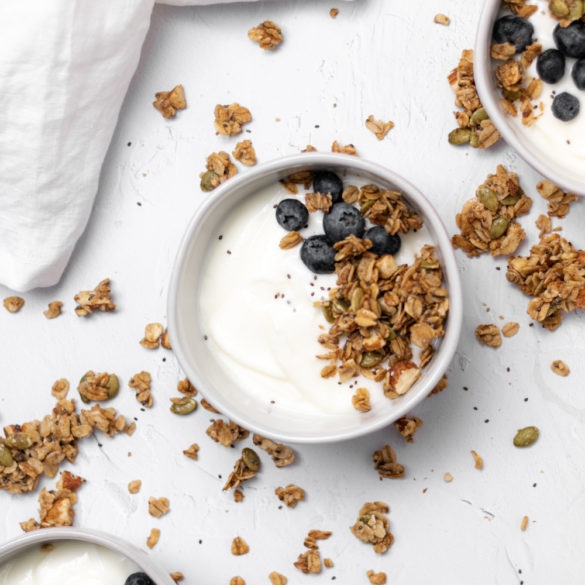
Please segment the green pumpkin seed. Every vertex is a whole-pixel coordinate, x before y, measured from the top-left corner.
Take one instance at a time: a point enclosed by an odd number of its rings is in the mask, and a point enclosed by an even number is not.
[[[350,305],[347,301],[339,299],[335,298],[337,299],[333,299],[332,303],[334,307],[338,312],[343,313],[347,312],[350,307]]]
[[[252,471],[257,472],[260,468],[260,459],[256,452],[252,449],[248,448],[244,448],[242,451],[242,459],[245,465]]]
[[[473,113],[470,119],[470,123],[475,126],[475,125],[479,125],[482,121],[486,120],[489,118],[487,113],[485,109],[484,108],[480,108]]]
[[[4,443],[0,443],[0,466],[5,467],[10,467],[14,461],[11,453],[8,447]]]
[[[210,191],[214,189],[217,184],[217,180],[219,177],[219,175],[213,171],[209,170],[202,175],[201,179],[200,186],[203,191]]]
[[[360,515],[358,519],[361,522],[365,524],[367,524],[369,521],[371,517],[370,515]]]
[[[449,133],[448,138],[449,143],[453,145],[460,145],[469,142],[471,137],[471,129],[457,128]]]
[[[25,450],[29,448],[33,445],[33,441],[31,437],[27,434],[23,432],[17,432],[5,439],[5,446],[11,448],[15,448],[19,450]]]
[[[396,331],[391,328],[390,327],[388,336],[386,338],[387,341],[391,341],[395,339],[396,339],[397,335]]]
[[[503,90],[503,95],[505,99],[512,102],[521,99],[522,95],[520,91]]]
[[[179,398],[174,399],[170,409],[172,413],[180,415],[185,415],[190,413],[196,410],[197,406],[197,402],[192,398],[186,396]]]
[[[569,20],[576,20],[582,17],[584,12],[583,0],[575,0],[574,4],[570,7],[569,14]]]
[[[503,200],[502,198],[501,204],[505,206],[511,206],[516,204],[520,198],[519,196],[508,195]]]
[[[380,352],[374,351],[367,351],[369,352],[364,352],[360,361],[360,366],[367,369],[372,368],[379,364],[383,360],[384,354]]]
[[[513,440],[513,444],[517,447],[526,447],[531,445],[538,439],[539,435],[539,429],[534,426],[530,426],[522,429],[519,429]]]
[[[335,322],[335,318],[332,313],[331,304],[327,304],[322,306],[322,310],[325,317],[328,323],[333,323]]]
[[[363,203],[360,209],[360,213],[363,215],[375,204],[375,200],[374,199],[366,201],[364,204]]]
[[[490,236],[492,239],[496,239],[504,235],[507,229],[509,224],[509,220],[503,217],[499,216],[500,217],[495,218],[492,223],[490,229]]]
[[[352,294],[350,307],[352,313],[356,313],[361,307],[362,302],[364,297],[364,292],[360,287],[356,288]]]
[[[119,381],[117,375],[111,374],[109,377],[107,384],[107,391],[109,399],[114,398],[118,394],[119,386]]]
[[[552,13],[558,18],[563,18],[569,15],[569,7],[564,0],[551,0],[549,3],[549,8]]]
[[[421,268],[428,269],[438,269],[440,266],[439,262],[432,262],[424,260],[420,263]]]
[[[476,132],[472,132],[470,139],[470,143],[471,147],[476,148],[480,147],[479,146],[479,134]]]
[[[479,187],[477,194],[478,198],[484,206],[489,210],[493,211],[497,210],[499,206],[499,202],[496,193],[491,189],[487,187]]]

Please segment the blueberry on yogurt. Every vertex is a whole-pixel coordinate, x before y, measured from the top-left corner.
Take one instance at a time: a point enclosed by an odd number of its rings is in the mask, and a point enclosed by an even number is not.
[[[313,188],[314,192],[324,194],[330,194],[332,198],[332,202],[335,203],[340,202],[343,189],[343,182],[334,172],[324,170],[314,172],[313,183]]]
[[[125,581],[125,585],[155,585],[151,578],[143,572],[137,572],[130,575]]]
[[[565,72],[565,57],[563,53],[556,49],[549,49],[545,51],[538,57],[536,65],[537,72],[542,81],[550,84],[554,84],[561,80]]]
[[[325,235],[315,235],[304,240],[300,252],[302,262],[313,272],[317,274],[324,274],[333,272],[335,268],[335,258],[336,252]]]
[[[568,26],[564,28],[559,24],[555,28],[553,34],[554,40],[559,50],[569,57],[573,57],[578,59],[585,58],[585,22],[578,20],[573,22]]]
[[[498,43],[503,43],[510,42],[515,45],[517,54],[524,51],[526,47],[533,43],[532,39],[534,32],[534,26],[526,19],[518,16],[506,15],[497,20],[494,25],[493,34],[494,40]]]
[[[585,58],[576,61],[573,66],[571,72],[572,78],[576,86],[580,90],[585,90]]]
[[[363,238],[371,241],[373,245],[370,249],[371,252],[379,255],[390,254],[395,255],[400,249],[402,243],[398,234],[390,235],[383,226],[374,226],[366,231]]]
[[[343,240],[352,234],[359,238],[361,238],[365,230],[365,221],[358,208],[344,202],[333,204],[328,214],[324,215],[323,221],[323,225],[325,233],[330,242],[334,243]]]
[[[276,209],[276,219],[279,225],[288,231],[299,230],[306,226],[309,217],[309,213],[305,205],[296,199],[288,198],[290,199],[285,199],[279,203]]]
[[[569,121],[575,118],[579,114],[580,104],[578,98],[567,92],[564,92],[559,94],[554,98],[551,109],[554,116],[562,121]]]

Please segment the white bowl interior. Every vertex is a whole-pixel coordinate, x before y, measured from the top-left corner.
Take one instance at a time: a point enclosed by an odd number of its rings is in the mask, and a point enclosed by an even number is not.
[[[580,165],[568,160],[555,162],[554,167],[550,161],[550,153],[548,149],[532,140],[530,133],[524,132],[518,127],[511,123],[511,118],[505,112],[500,104],[501,95],[496,85],[490,53],[492,41],[492,32],[494,23],[499,13],[502,4],[501,0],[486,0],[478,29],[474,62],[474,71],[476,84],[479,96],[490,117],[506,141],[517,150],[521,157],[537,171],[565,190],[581,195],[585,195],[585,161]],[[539,133],[538,122],[531,130],[535,133]],[[580,116],[584,116],[585,112],[581,112]]]
[[[459,335],[461,319],[461,290],[453,253],[445,230],[435,211],[416,189],[382,167],[345,155],[326,155],[318,153],[307,153],[268,163],[244,176],[231,180],[213,195],[193,219],[187,231],[176,263],[169,296],[169,327],[173,348],[188,377],[209,401],[223,413],[243,426],[261,434],[291,442],[321,442],[350,438],[385,426],[405,413],[429,393],[446,369],[454,352]],[[327,167],[343,176],[346,171],[368,182],[373,182],[381,187],[401,190],[408,202],[423,218],[437,248],[437,255],[445,270],[445,278],[450,297],[451,309],[446,325],[447,333],[429,365],[423,370],[423,374],[409,392],[398,399],[385,401],[383,408],[378,408],[367,413],[302,415],[292,413],[248,396],[218,366],[209,344],[205,342],[199,303],[202,269],[206,260],[207,242],[217,239],[221,222],[238,203],[262,188],[299,170],[313,170]]]

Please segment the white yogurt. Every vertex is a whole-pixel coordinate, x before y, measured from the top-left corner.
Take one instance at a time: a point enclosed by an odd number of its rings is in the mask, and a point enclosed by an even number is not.
[[[123,585],[129,575],[140,570],[135,564],[123,555],[106,548],[86,542],[68,541],[58,541],[53,543],[54,549],[49,551],[42,550],[40,545],[33,547],[19,555],[8,560],[0,565],[0,585]]]
[[[217,238],[210,243],[208,255],[203,271],[200,306],[204,329],[219,364],[242,391],[278,409],[292,413],[355,413],[350,399],[358,386],[369,389],[373,408],[386,399],[380,384],[361,376],[341,385],[337,378],[321,378],[320,371],[329,361],[316,359],[316,355],[328,352],[317,341],[318,336],[329,329],[321,308],[312,306],[315,301],[329,299],[328,291],[336,286],[336,274],[314,275],[300,260],[300,245],[290,250],[281,250],[278,244],[286,232],[275,220],[275,207],[283,199],[291,197],[279,183],[262,189],[235,208],[220,228]],[[422,245],[432,243],[428,230],[424,228],[401,236],[403,246],[395,258],[398,263],[411,263]],[[302,230],[303,237],[322,233],[322,211],[310,214],[309,227]],[[301,201],[305,195],[297,195]]]

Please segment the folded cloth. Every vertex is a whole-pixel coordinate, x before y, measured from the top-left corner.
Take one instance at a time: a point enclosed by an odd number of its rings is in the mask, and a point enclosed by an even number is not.
[[[0,2],[0,82],[4,95],[0,118],[0,283],[18,291],[54,285],[59,281],[75,246],[87,223],[98,187],[100,170],[115,128],[124,97],[139,60],[141,48],[149,26],[154,0],[19,0],[19,2]],[[166,0],[168,4],[208,4],[215,0]]]

